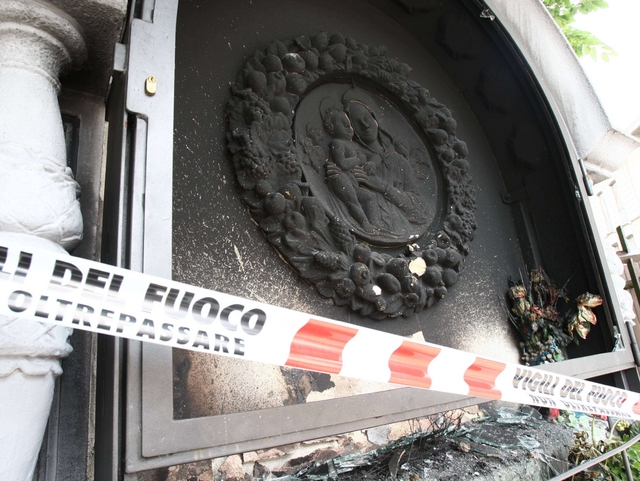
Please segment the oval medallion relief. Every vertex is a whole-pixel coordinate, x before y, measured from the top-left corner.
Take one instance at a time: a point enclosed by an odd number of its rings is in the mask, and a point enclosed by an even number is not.
[[[369,47],[336,33],[330,37],[323,33],[312,38],[303,36],[286,43],[274,41],[263,51],[257,51],[239,74],[226,109],[229,121],[228,144],[243,197],[252,216],[281,255],[304,278],[314,283],[320,294],[363,315],[378,319],[411,315],[441,299],[457,281],[475,231],[475,193],[470,179],[466,144],[456,137],[456,123],[449,109],[430,96],[428,90],[408,78],[410,67],[387,56],[385,47]]]

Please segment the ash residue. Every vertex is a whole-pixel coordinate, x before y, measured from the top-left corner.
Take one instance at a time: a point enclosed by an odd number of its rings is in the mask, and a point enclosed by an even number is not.
[[[508,405],[494,403],[484,408],[485,416],[475,421],[437,433],[418,433],[365,455],[351,455],[306,467],[293,476],[285,478],[291,480],[325,480],[356,481],[360,480],[383,481],[398,479],[409,481],[434,480],[443,481],[469,479],[486,481],[519,479],[546,480],[555,475],[557,469],[567,469],[563,465],[574,438],[572,429],[564,425],[545,421],[538,411],[528,407],[517,409]]]

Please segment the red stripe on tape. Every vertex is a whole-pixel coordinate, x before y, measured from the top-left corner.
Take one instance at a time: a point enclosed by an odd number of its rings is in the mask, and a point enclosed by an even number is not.
[[[402,345],[391,355],[389,362],[389,367],[391,371],[389,382],[417,387],[430,388],[432,382],[431,378],[428,374],[428,367],[430,363],[441,351],[441,349],[414,343],[410,341],[403,341]]]
[[[497,376],[505,370],[506,364],[490,360],[477,358],[475,362],[467,369],[464,375],[464,380],[469,386],[469,395],[493,399],[502,399],[502,393],[495,386]]]
[[[292,342],[289,357],[285,365],[292,367],[334,374],[338,374],[342,367],[342,353],[345,346],[357,333],[357,329],[316,320],[311,318],[296,334]]]

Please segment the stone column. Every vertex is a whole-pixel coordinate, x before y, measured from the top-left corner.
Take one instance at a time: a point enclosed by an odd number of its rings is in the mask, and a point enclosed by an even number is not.
[[[56,251],[71,250],[82,239],[82,220],[78,198],[79,189],[66,165],[66,151],[60,111],[57,98],[60,88],[59,76],[68,68],[83,62],[87,54],[81,30],[73,19],[44,0],[0,0],[0,237],[18,240],[25,248],[34,247]],[[31,481],[50,409],[55,378],[61,374],[60,359],[72,351],[67,341],[70,330],[33,321],[26,321],[0,316],[0,479],[7,481]]]

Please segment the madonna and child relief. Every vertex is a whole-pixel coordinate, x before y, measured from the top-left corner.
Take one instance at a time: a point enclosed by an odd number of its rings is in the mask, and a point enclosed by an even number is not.
[[[325,209],[343,220],[357,237],[374,245],[385,246],[403,245],[420,237],[434,220],[437,211],[438,185],[436,173],[423,141],[401,112],[380,96],[371,94],[360,88],[345,84],[328,84],[315,89],[299,103],[294,122],[296,141],[303,151],[303,171],[314,195],[323,202]]]

